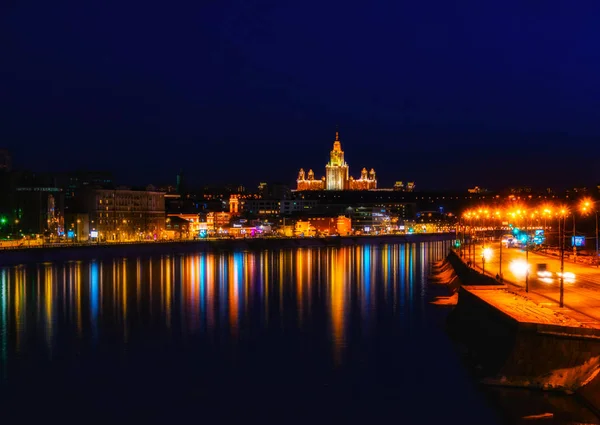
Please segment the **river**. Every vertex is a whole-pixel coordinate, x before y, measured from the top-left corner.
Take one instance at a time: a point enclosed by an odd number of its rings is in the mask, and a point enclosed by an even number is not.
[[[503,419],[496,402],[477,386],[445,331],[444,323],[448,310],[428,303],[441,290],[426,283],[433,262],[444,258],[450,242],[421,243],[333,248],[305,248],[254,252],[208,253],[118,258],[112,260],[33,264],[0,269],[0,407],[3,417],[22,423],[35,420],[59,420],[65,422],[142,423],[171,423],[182,420],[203,423],[250,423],[365,422],[498,424]]]

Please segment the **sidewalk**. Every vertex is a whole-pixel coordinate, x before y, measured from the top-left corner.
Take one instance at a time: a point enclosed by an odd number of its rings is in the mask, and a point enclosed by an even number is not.
[[[529,292],[525,291],[524,284],[519,284],[509,278],[505,276],[499,285],[506,285],[508,289],[504,289],[509,293],[513,293],[516,296],[532,302],[541,309],[551,309],[556,315],[561,315],[574,320],[584,327],[600,328],[600,316],[587,314],[579,309],[571,303],[567,302],[563,303],[564,307],[560,309],[559,304],[558,296],[553,293],[544,294],[530,288]],[[580,299],[579,297],[573,297],[573,289],[569,288],[569,296],[565,295],[565,301],[571,299],[577,304]],[[495,278],[496,274],[496,270],[489,270],[486,266],[485,275]],[[480,273],[483,271],[480,263],[472,265],[472,269]],[[458,257],[466,264],[465,258],[462,257],[455,251]],[[590,311],[589,306],[582,305],[582,308]],[[588,296],[586,301],[590,302],[594,299]],[[510,306],[506,305],[506,311],[510,310]],[[596,270],[595,267],[589,266],[590,269]],[[600,313],[600,308],[593,308],[596,310]]]
[[[591,268],[598,269],[598,265],[593,265],[594,256],[589,256],[579,255],[576,257],[576,261],[574,261],[572,251],[565,251],[564,258],[565,263],[569,263],[576,264],[589,267]],[[539,251],[529,251],[536,254],[556,259],[560,259],[560,254],[550,253],[541,250]]]

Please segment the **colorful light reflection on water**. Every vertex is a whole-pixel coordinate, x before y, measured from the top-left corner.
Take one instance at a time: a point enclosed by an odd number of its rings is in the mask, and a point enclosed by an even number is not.
[[[271,316],[283,316],[283,309],[294,310],[296,327],[302,328],[304,322],[309,321],[315,303],[326,311],[334,356],[338,356],[346,344],[346,332],[349,316],[355,308],[359,311],[361,327],[368,330],[376,306],[388,305],[393,309],[403,308],[414,296],[416,273],[414,262],[421,264],[420,274],[424,273],[425,261],[421,261],[435,249],[435,257],[442,255],[446,245],[440,243],[434,246],[420,245],[359,246],[339,249],[301,249],[277,252],[246,252],[215,254],[202,254],[140,259],[116,259],[108,261],[72,262],[58,265],[44,264],[2,270],[0,274],[0,309],[3,357],[9,352],[23,353],[37,345],[37,330],[43,329],[47,355],[53,355],[56,333],[66,333],[69,337],[97,342],[104,325],[119,325],[118,339],[126,345],[129,333],[140,326],[140,322],[150,322],[170,330],[177,310],[178,333],[192,335],[227,328],[234,338],[250,317],[259,317],[262,325],[267,327]],[[419,283],[422,297],[425,286]]]
[[[237,419],[249,417],[258,420],[280,418],[306,402],[333,418],[358,417],[359,411],[370,416],[396,410],[399,399],[408,408],[423,398],[405,390],[406,385],[423,385],[426,363],[439,361],[439,338],[446,350],[454,350],[444,334],[442,313],[428,305],[428,287],[424,279],[430,263],[444,257],[450,242],[414,244],[166,256],[150,258],[133,257],[101,261],[27,265],[0,270],[0,331],[1,387],[5,402],[11,406],[43,400],[77,400],[70,408],[98,409],[109,420],[125,411],[137,420],[142,410],[155,419],[161,412],[171,421],[175,413],[169,406],[202,407],[205,411]],[[282,410],[265,416],[255,409],[269,399],[269,408]],[[455,388],[455,370],[437,386]],[[244,404],[248,411],[228,408],[228,403]],[[431,374],[438,376],[441,365],[432,368]],[[439,320],[434,328],[428,327],[428,320]],[[382,405],[382,400],[392,397],[389,404]],[[120,405],[125,398],[133,406]],[[157,406],[167,406],[157,413]]]

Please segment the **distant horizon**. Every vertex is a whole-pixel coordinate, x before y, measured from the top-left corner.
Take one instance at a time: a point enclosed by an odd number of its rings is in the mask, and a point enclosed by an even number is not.
[[[115,172],[108,169],[85,169],[80,167],[69,169],[49,168],[36,170],[30,167],[22,167],[12,156],[12,171],[48,174],[69,174],[81,172],[100,173],[107,173],[112,175],[114,184],[118,186],[144,187],[151,185],[156,187],[163,186],[176,186],[178,171],[173,175],[171,181],[155,181],[145,182],[141,180],[130,180],[124,176],[119,171]],[[535,191],[542,191],[548,188],[557,191],[565,191],[578,188],[596,189],[598,184],[565,184],[557,185],[529,184],[525,183],[500,186],[487,186],[476,184],[463,188],[453,187],[438,188],[421,186],[418,181],[415,181],[415,192],[465,192],[476,187],[493,192],[518,188],[530,188]],[[248,192],[257,191],[260,183],[265,183],[273,185],[284,185],[292,189],[296,189],[296,179],[288,183],[282,179],[274,179],[270,181],[266,179],[259,179],[252,183],[231,181],[217,178],[211,181],[199,181],[193,178],[190,179],[190,175],[184,168],[183,172],[186,186],[199,190],[207,186],[215,187],[236,186],[243,186]],[[378,189],[392,189],[396,181],[403,181],[405,184],[413,180],[397,180],[387,185],[383,184],[378,180]],[[319,173],[315,172],[315,177]]]

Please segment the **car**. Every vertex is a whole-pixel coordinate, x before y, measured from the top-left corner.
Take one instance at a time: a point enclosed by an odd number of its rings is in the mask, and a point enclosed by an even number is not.
[[[547,265],[546,263],[539,263],[541,264],[537,264],[537,276],[541,278],[550,278],[554,275],[553,274],[552,272],[548,270]]]
[[[508,248],[516,246],[517,242],[517,240],[513,235],[509,234],[505,235],[503,235],[501,240],[502,246]]]

